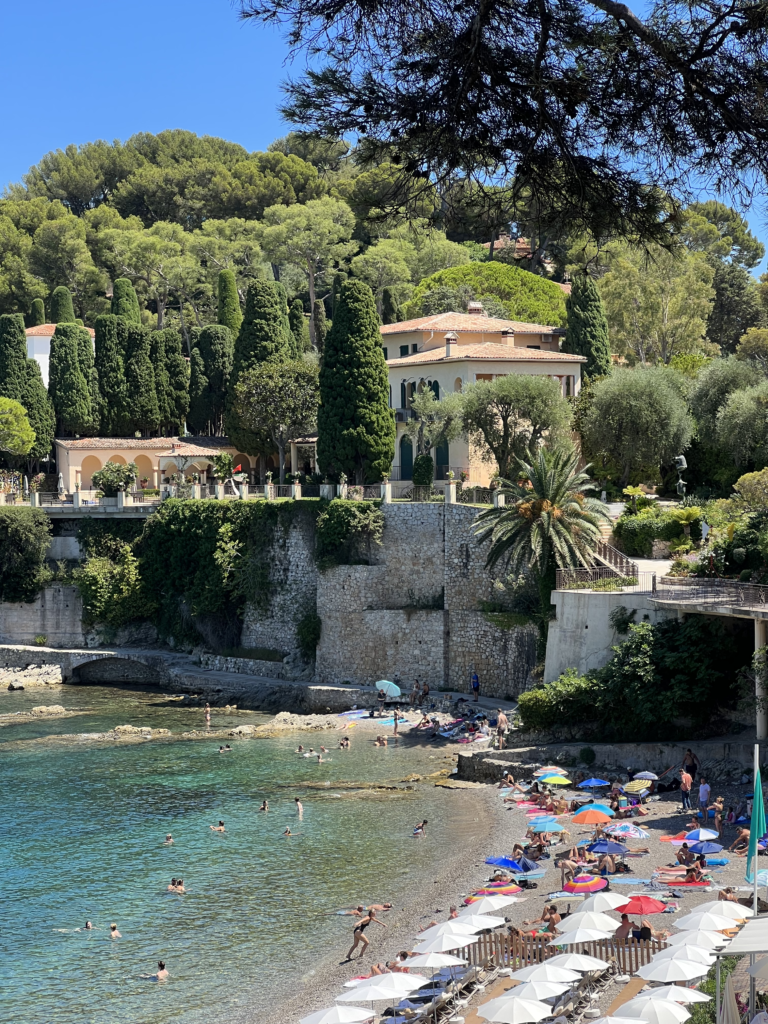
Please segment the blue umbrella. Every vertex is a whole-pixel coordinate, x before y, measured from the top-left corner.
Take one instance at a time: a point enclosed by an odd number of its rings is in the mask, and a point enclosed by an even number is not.
[[[401,695],[401,688],[392,682],[385,680],[379,680],[375,685],[379,690],[383,690],[387,697],[396,697]]]
[[[690,832],[685,835],[685,840],[702,841],[713,840],[719,838],[718,833],[709,829],[697,829]]]
[[[600,803],[595,803],[591,804],[583,805],[582,809],[596,809],[602,811],[610,816],[614,816],[615,812],[608,806]]]
[[[715,854],[720,852],[723,850],[723,846],[709,841],[704,841],[700,842],[696,842],[689,847],[692,852],[696,854]]]
[[[525,872],[529,872],[541,870],[542,868],[546,869],[546,865],[539,864],[525,857],[520,858],[520,862]]]
[[[553,822],[557,821],[556,816],[552,815],[543,815],[541,816],[537,816],[529,820],[529,824],[537,824]]]
[[[557,832],[565,831],[564,826],[554,822],[545,822],[535,827],[535,831],[540,832],[552,833]]]
[[[491,865],[503,867],[515,872],[521,873],[525,871],[526,869],[519,861],[508,858],[502,857],[493,857],[486,859],[485,863]]]
[[[611,782],[595,778],[591,778],[579,784],[579,788],[598,788],[604,786],[609,786]]]
[[[626,847],[618,843],[605,840],[600,840],[588,846],[590,852],[605,854],[624,854],[628,851]]]

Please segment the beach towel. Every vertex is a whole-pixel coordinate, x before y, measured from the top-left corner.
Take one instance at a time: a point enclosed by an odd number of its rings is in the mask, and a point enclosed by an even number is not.
[[[659,837],[659,840],[663,842],[671,842],[674,840],[684,840],[687,833],[684,831],[674,835],[663,835]]]
[[[707,863],[711,866],[722,866],[726,865],[730,862],[728,858],[711,858],[711,857],[707,859]]]

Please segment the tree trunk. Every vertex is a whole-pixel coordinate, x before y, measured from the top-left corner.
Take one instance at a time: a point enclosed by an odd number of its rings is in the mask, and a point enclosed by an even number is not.
[[[496,231],[494,230],[491,235],[490,245],[489,252],[489,261],[493,261],[494,257],[494,249],[496,238]]]
[[[159,330],[163,329],[166,300],[158,295],[156,299],[157,311],[157,329]]]
[[[183,335],[188,352],[188,356],[191,356],[190,338],[185,323],[183,307],[183,301],[180,297],[179,301],[180,321],[182,335]]]

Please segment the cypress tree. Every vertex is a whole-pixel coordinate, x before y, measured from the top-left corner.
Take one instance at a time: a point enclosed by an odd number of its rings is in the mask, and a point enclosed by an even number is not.
[[[113,293],[111,303],[111,314],[123,317],[131,323],[141,324],[141,312],[139,302],[134,288],[130,280],[126,278],[117,278],[113,285]]]
[[[385,286],[382,291],[382,321],[385,325],[399,322],[401,318],[400,306],[397,300],[394,289]]]
[[[20,402],[25,408],[30,423],[36,435],[35,443],[28,456],[30,461],[39,461],[52,450],[55,428],[55,415],[53,407],[45,388],[39,364],[35,359],[27,359],[25,394]]]
[[[75,323],[75,317],[71,293],[65,286],[59,286],[53,290],[51,298],[51,323],[57,324],[62,323]]]
[[[334,276],[332,283],[331,294],[331,308],[332,316],[335,317],[337,305],[342,287],[348,276],[343,272],[337,272]]]
[[[228,387],[232,368],[234,342],[230,330],[225,326],[208,326],[201,331],[198,340],[198,350],[204,365],[204,372],[207,382],[207,393],[208,413],[206,419],[211,425],[215,434],[221,433]]]
[[[208,381],[205,375],[204,361],[198,348],[193,348],[190,360],[189,405],[187,421],[190,428],[195,434],[207,434],[209,429],[209,421],[210,405],[208,399]]]
[[[80,369],[78,354],[81,330],[75,323],[61,323],[56,329],[51,340],[49,371],[49,394],[55,411],[58,428],[61,433],[81,434],[87,431],[92,421],[90,383]]]
[[[232,334],[233,339],[238,334],[243,318],[235,276],[233,271],[227,269],[220,271],[218,279],[218,323],[228,328]]]
[[[89,331],[81,326],[78,336],[78,361],[80,370],[88,384],[89,396],[89,420],[81,432],[87,436],[93,436],[99,433],[99,412],[101,401],[99,390],[98,374],[95,367],[93,347],[93,343]]]
[[[285,346],[287,354],[284,358],[289,359],[296,359],[301,350],[296,348],[295,341],[290,321],[287,292],[284,285],[278,281],[274,281],[273,286],[279,299],[283,313],[282,320],[282,328]]]
[[[104,436],[112,437],[125,436],[129,430],[125,373],[125,356],[127,340],[127,321],[110,313],[98,316],[95,322],[95,364],[98,375],[100,395],[100,430]]]
[[[585,356],[588,362],[583,367],[583,374],[590,377],[602,376],[610,372],[611,364],[608,326],[602,301],[595,283],[587,274],[577,274],[573,279],[571,293],[566,302],[567,318],[567,327],[563,350],[569,353]]]
[[[342,285],[331,329],[328,334],[319,378],[321,402],[318,415],[318,461],[324,471],[337,475],[343,471],[357,482],[374,481],[390,470],[395,452],[395,423],[388,401],[389,387],[387,367],[383,355],[377,310],[371,289],[360,280],[352,280]]]
[[[45,316],[45,306],[42,298],[37,298],[33,300],[28,320],[28,326],[33,327],[42,325],[46,323]]]
[[[27,369],[27,345],[23,318],[21,314],[3,314],[0,318],[0,396],[20,402],[26,385]]]
[[[321,300],[316,300],[314,304],[313,313],[313,319],[317,349],[319,353],[323,352],[326,339],[328,332],[328,327],[325,310],[325,303]]]
[[[303,308],[303,302],[299,299],[294,299],[289,310],[289,322],[294,339],[295,350],[298,356],[304,351],[304,334],[305,322]]]
[[[165,341],[165,329],[152,331],[150,335],[150,349],[149,354],[154,376],[159,421],[158,423],[161,433],[166,434],[171,417],[168,373],[166,364]]]
[[[187,362],[183,356],[182,339],[179,332],[168,327],[165,331],[165,363],[167,376],[169,421],[168,426],[172,434],[180,433],[183,426],[186,421],[190,403],[190,372]]]
[[[141,325],[128,324],[128,356],[125,373],[127,406],[131,419],[131,430],[144,433],[158,429],[160,420],[155,384],[155,378],[150,353],[150,331]]]

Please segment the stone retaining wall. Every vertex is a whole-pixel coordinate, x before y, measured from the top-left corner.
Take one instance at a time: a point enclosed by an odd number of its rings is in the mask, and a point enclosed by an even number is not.
[[[56,584],[48,587],[39,593],[31,603],[0,603],[0,643],[32,644],[39,635],[45,637],[45,646],[60,647],[81,646],[84,642],[82,619],[82,603],[77,587]]]

